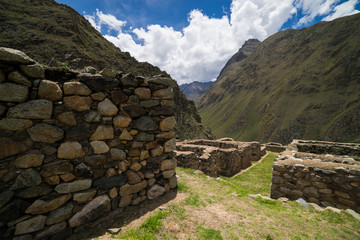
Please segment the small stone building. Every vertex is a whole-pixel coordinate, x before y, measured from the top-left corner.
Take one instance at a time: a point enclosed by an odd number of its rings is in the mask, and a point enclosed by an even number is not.
[[[214,140],[194,140],[179,142],[176,143],[176,155],[178,166],[200,170],[206,174],[213,177],[224,176],[230,177],[238,173],[242,170],[250,166],[252,161],[258,161],[265,152],[261,150],[261,145],[257,142],[237,142],[227,138],[226,139]]]
[[[360,167],[359,156],[360,144],[352,143],[338,143],[318,141],[294,140],[291,145],[297,150],[283,152],[275,161],[273,167],[273,173],[271,191],[271,198],[287,197],[292,200],[302,198],[306,200],[320,205],[324,207],[330,206],[343,209],[350,208],[360,213]]]

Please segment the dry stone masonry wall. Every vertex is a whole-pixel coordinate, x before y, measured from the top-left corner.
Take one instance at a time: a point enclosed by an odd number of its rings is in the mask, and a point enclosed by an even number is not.
[[[136,205],[147,199],[154,199],[178,185],[175,174],[176,161],[173,151],[176,146],[173,129],[175,125],[173,93],[172,88],[166,85],[167,80],[160,76],[147,79],[130,75],[123,75],[106,69],[101,74],[81,73],[64,69],[45,68],[21,52],[13,49],[0,48],[0,239],[64,239],[71,235],[74,228],[108,215],[113,210],[119,213],[128,205]]]
[[[354,156],[340,155],[344,153],[349,154],[349,153],[356,154],[360,148],[360,144],[334,143],[296,140],[291,144],[294,146],[302,146],[297,150],[308,151],[310,152],[285,151],[274,161],[273,170],[271,193],[272,198],[286,197],[292,200],[302,198],[309,202],[312,202],[325,207],[329,206],[344,209],[350,208],[360,213],[360,162],[357,160],[360,155]],[[307,141],[308,145],[304,146]]]
[[[214,140],[196,140],[177,142],[176,147],[176,151],[178,166],[200,170],[206,174],[213,177],[224,176],[230,177],[240,172],[241,170],[251,166],[251,161],[258,161],[265,152],[261,150],[261,145],[257,142],[237,142],[227,138],[226,139]]]

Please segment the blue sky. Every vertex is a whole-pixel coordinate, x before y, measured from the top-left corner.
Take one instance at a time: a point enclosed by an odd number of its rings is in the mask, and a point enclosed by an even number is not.
[[[196,81],[214,81],[227,61],[242,45],[248,38],[256,38],[262,41],[271,35],[283,29],[308,27],[319,21],[329,21],[336,18],[356,13],[360,11],[360,0],[222,0],[106,0],[102,1],[92,0],[55,0],[73,8],[81,14],[106,38],[117,46],[123,51],[127,51],[139,61],[146,61],[157,66],[166,71],[180,84]]]

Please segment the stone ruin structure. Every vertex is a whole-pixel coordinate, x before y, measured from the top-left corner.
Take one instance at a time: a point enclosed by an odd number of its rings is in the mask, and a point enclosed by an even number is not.
[[[176,163],[174,152],[176,145],[173,129],[175,125],[173,91],[166,83],[166,78],[159,76],[151,78],[136,77],[129,74],[125,75],[104,70],[102,74],[81,73],[64,69],[47,68],[40,65],[20,51],[6,48],[0,48],[0,239],[65,239],[73,234],[73,229],[96,220],[98,223],[110,216],[117,216],[129,205],[136,205],[147,199],[153,199],[177,186],[175,171]]]
[[[286,147],[279,143],[271,142],[264,144],[266,151],[277,152],[282,152],[286,150]]]
[[[274,162],[271,190],[271,198],[287,197],[291,200],[302,198],[309,202],[312,202],[324,207],[330,206],[342,209],[350,208],[360,213],[360,144],[352,143],[340,143],[317,141],[294,140],[291,145],[297,150],[283,152]]]
[[[215,140],[194,140],[179,142],[176,143],[176,155],[178,166],[200,170],[204,173],[212,177],[225,176],[230,177],[240,172],[241,170],[251,166],[251,162],[260,160],[261,156],[265,154],[265,149],[261,150],[261,145],[257,142],[237,142],[228,138]]]

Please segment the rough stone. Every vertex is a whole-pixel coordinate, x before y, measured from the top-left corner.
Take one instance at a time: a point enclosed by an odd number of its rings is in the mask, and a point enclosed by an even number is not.
[[[2,137],[0,137],[0,159],[2,159],[11,156],[27,151],[32,145],[32,143],[29,138],[23,141],[15,141],[10,138]]]
[[[118,73],[114,70],[109,68],[103,68],[105,69],[101,70],[100,74],[106,77],[112,78],[116,78],[117,74]]]
[[[142,107],[138,105],[128,105],[123,107],[124,111],[130,115],[130,117],[134,118],[142,116],[146,114],[146,110]]]
[[[137,87],[139,83],[137,79],[132,74],[128,74],[124,76],[123,76],[120,81],[123,86],[126,87]]]
[[[26,189],[16,194],[16,197],[22,198],[26,199],[33,198],[46,195],[47,194],[53,191],[53,189],[46,185],[41,185],[39,186],[34,186]]]
[[[84,159],[85,163],[89,164],[93,166],[99,166],[103,165],[106,159],[106,157],[102,155],[93,155],[91,156],[86,156]]]
[[[120,187],[120,195],[123,197],[131,194],[136,193],[144,189],[147,185],[147,181],[145,180],[141,182],[133,185],[127,184],[123,185],[125,186]]]
[[[22,85],[11,83],[0,83],[0,101],[15,102],[23,102],[27,100],[29,95],[28,87]]]
[[[43,230],[36,234],[34,240],[44,239],[62,231],[65,229],[67,225],[66,222],[62,222],[57,224],[56,224],[49,227]]]
[[[160,171],[173,170],[176,168],[177,164],[177,163],[176,159],[166,159],[168,160],[163,160],[161,164]]]
[[[47,99],[53,101],[58,101],[62,99],[63,95],[62,91],[58,83],[52,81],[46,80],[42,80],[40,83],[38,91],[38,97],[40,98]]]
[[[102,115],[109,116],[113,116],[117,114],[118,113],[118,109],[107,97],[106,99],[98,104],[98,112]]]
[[[91,94],[91,90],[84,84],[80,82],[65,82],[63,86],[65,96],[66,95],[78,95],[87,96]]]
[[[127,195],[129,196],[124,196],[120,199],[119,206],[121,208],[123,208],[131,204],[132,196],[133,195]]]
[[[90,123],[96,123],[101,122],[101,116],[98,112],[94,112],[92,111],[84,115],[84,121]]]
[[[99,196],[86,205],[81,211],[77,213],[69,220],[69,224],[71,227],[75,227],[103,216],[107,215],[108,211],[109,213],[111,209],[110,201],[109,197],[106,195],[101,195],[103,196]]]
[[[175,137],[175,132],[162,132],[156,135],[156,139],[170,139]]]
[[[173,177],[169,179],[169,184],[170,188],[175,188],[177,185],[177,179],[176,175],[174,176]]]
[[[165,192],[165,188],[157,184],[153,185],[147,192],[147,195],[149,199],[154,199],[158,197],[164,193]]]
[[[114,199],[116,196],[117,198],[118,193],[117,189],[115,187],[111,189],[110,188],[109,195],[111,199]]]
[[[142,166],[142,165],[136,162],[137,163],[133,163],[130,167],[130,169],[136,172],[140,170]]]
[[[86,127],[82,126],[76,126],[78,127],[73,127],[67,130],[66,131],[66,139],[76,141],[85,141],[89,138],[91,134],[90,130]]]
[[[16,236],[12,239],[14,240],[33,240],[33,238],[31,234],[25,234],[27,235]]]
[[[96,189],[92,189],[88,190],[76,193],[73,194],[73,200],[78,203],[81,204],[91,201],[96,194]]]
[[[109,151],[109,148],[107,144],[103,141],[92,141],[90,144],[95,154],[101,154],[105,153]]]
[[[74,174],[70,173],[65,174],[61,175],[60,176],[60,177],[63,181],[68,182],[74,179],[75,179],[75,178]]]
[[[48,195],[44,197],[41,199],[36,200],[33,204],[28,207],[25,212],[28,214],[43,214],[54,210],[58,208],[68,201],[72,197],[71,193],[70,194],[60,196],[56,195]]]
[[[119,137],[120,140],[125,140],[129,141],[133,140],[133,136],[129,133],[127,129],[124,129]]]
[[[149,108],[155,107],[160,105],[160,101],[158,100],[144,100],[146,101],[141,101],[140,104],[142,107]]]
[[[70,112],[65,112],[60,114],[56,116],[59,121],[64,124],[68,126],[76,126],[77,124],[76,117],[75,119],[75,114],[73,112],[69,111]]]
[[[48,177],[44,179],[47,184],[52,185],[58,185],[60,183],[60,179],[58,175],[53,175],[55,176]]]
[[[130,165],[130,164],[126,159],[125,161],[121,161],[118,165],[119,169],[123,172],[125,172]]]
[[[85,83],[90,89],[97,92],[110,91],[119,86],[119,80],[111,78],[105,77],[99,74],[80,73],[78,76],[79,76],[81,82]]]
[[[12,131],[20,131],[25,130],[33,125],[33,122],[30,120],[22,119],[8,118],[4,118],[0,120],[0,128],[1,130]]]
[[[92,180],[90,179],[86,179],[82,180],[78,180],[70,183],[63,183],[56,186],[55,191],[60,194],[62,194],[76,192],[88,189],[90,188],[92,184]]]
[[[155,107],[155,108],[151,110],[149,115],[152,117],[157,117],[164,116],[162,117],[174,116],[175,114],[174,110],[172,108],[164,107]]]
[[[15,118],[36,119],[50,119],[52,114],[53,104],[51,101],[44,99],[38,99],[36,100],[32,100],[25,103],[22,103],[15,106],[9,109],[7,116],[9,118]]]
[[[153,92],[153,97],[159,98],[162,99],[166,99],[170,100],[173,99],[173,89],[171,88],[167,88],[165,89],[161,89]]]
[[[59,146],[57,153],[58,158],[69,159],[73,159],[83,157],[85,154],[82,148],[81,144],[75,141],[71,141],[63,143]]]
[[[25,86],[30,87],[32,86],[32,82],[27,79],[23,74],[18,71],[13,71],[8,74],[8,80]]]
[[[149,152],[150,151],[145,150],[141,150],[140,155],[140,160],[144,160],[149,158],[150,157]]]
[[[93,181],[93,186],[98,188],[105,189],[112,189],[110,188],[121,186],[125,184],[126,180],[126,176],[123,174],[119,175],[117,175],[112,177],[106,178],[107,177],[103,178],[97,179]]]
[[[173,139],[171,139],[166,142],[165,141],[164,148],[164,152],[166,153],[174,151],[176,148],[176,141],[173,137]]]
[[[114,130],[112,126],[105,125],[102,125],[98,126],[94,133],[91,135],[90,140],[93,141],[100,140],[113,139],[114,137]]]
[[[60,160],[47,164],[43,165],[40,172],[41,176],[46,177],[50,177],[59,174],[65,174],[73,171],[73,166],[69,161],[65,160]]]
[[[147,116],[143,116],[138,119],[134,121],[134,127],[139,130],[144,131],[153,131],[157,130],[158,127],[155,121],[151,118]]]
[[[168,170],[163,172],[162,173],[163,177],[167,179],[168,179],[172,178],[175,174],[176,173],[175,170]]]
[[[164,150],[164,149],[163,147],[159,145],[160,146],[158,146],[150,151],[152,157],[156,157],[162,155]]]
[[[360,220],[360,215],[353,210],[349,209],[345,209],[347,210],[345,212],[349,214],[357,220]]]
[[[29,153],[29,154],[24,155],[17,158],[13,161],[10,164],[18,168],[28,168],[41,166],[44,158],[45,156],[42,154]]]
[[[126,159],[126,154],[123,150],[115,148],[113,148],[109,151],[111,152],[111,157],[113,161],[124,160]]]
[[[140,133],[135,136],[135,141],[139,141],[150,142],[154,141],[154,135],[152,134],[150,134],[143,132]]]
[[[335,191],[335,195],[336,195],[343,198],[349,199],[350,197],[348,193],[341,192],[337,191]]]
[[[14,194],[14,192],[12,191],[6,191],[0,194],[0,209],[11,200]]]
[[[125,128],[129,126],[132,121],[132,119],[126,116],[115,116],[113,120],[113,124],[115,128]]]
[[[28,129],[27,131],[30,136],[31,140],[35,142],[54,143],[64,138],[64,132],[61,128],[51,125],[44,123],[40,123]]]
[[[0,209],[0,222],[5,222],[7,223],[15,220],[22,216],[25,212],[25,211],[30,204],[28,202],[18,199],[16,199],[11,201],[4,207]]]
[[[35,61],[27,56],[26,54],[21,51],[15,49],[3,47],[0,47],[0,62],[3,62],[13,64],[31,64],[35,63]]]
[[[141,182],[142,179],[141,178],[137,173],[131,170],[127,170],[125,173],[127,178],[127,182],[130,184],[136,184],[140,182]]]
[[[134,92],[141,100],[147,100],[151,98],[151,92],[149,88],[145,88],[141,87],[140,88],[136,88]]]
[[[166,131],[170,131],[174,128],[176,124],[176,120],[175,117],[168,117],[164,119],[160,122],[160,130],[164,132]]]
[[[28,65],[20,65],[20,69],[23,74],[27,76],[32,78],[43,79],[45,78],[45,74],[44,69],[40,64],[34,63],[36,64]]]
[[[90,97],[72,96],[68,96],[63,98],[66,107],[73,109],[77,111],[85,111],[89,110],[93,102],[91,98]]]
[[[15,182],[10,188],[10,190],[16,190],[21,189],[27,187],[35,186],[40,184],[41,182],[41,177],[38,172],[37,172],[31,168],[23,172],[17,177]]]
[[[125,94],[120,90],[116,90],[111,92],[111,98],[114,103],[118,105],[118,104],[126,102],[128,100],[128,96]]]
[[[95,67],[91,66],[85,66],[83,72],[84,70],[84,74],[85,73],[95,74],[97,70]]]
[[[99,93],[95,93],[91,94],[91,98],[96,101],[101,101],[105,99],[106,98],[106,94],[102,92],[97,92]]]
[[[23,234],[35,232],[40,230],[44,228],[47,217],[42,215],[39,215],[23,222],[21,222],[16,225],[15,235],[21,235]]]

